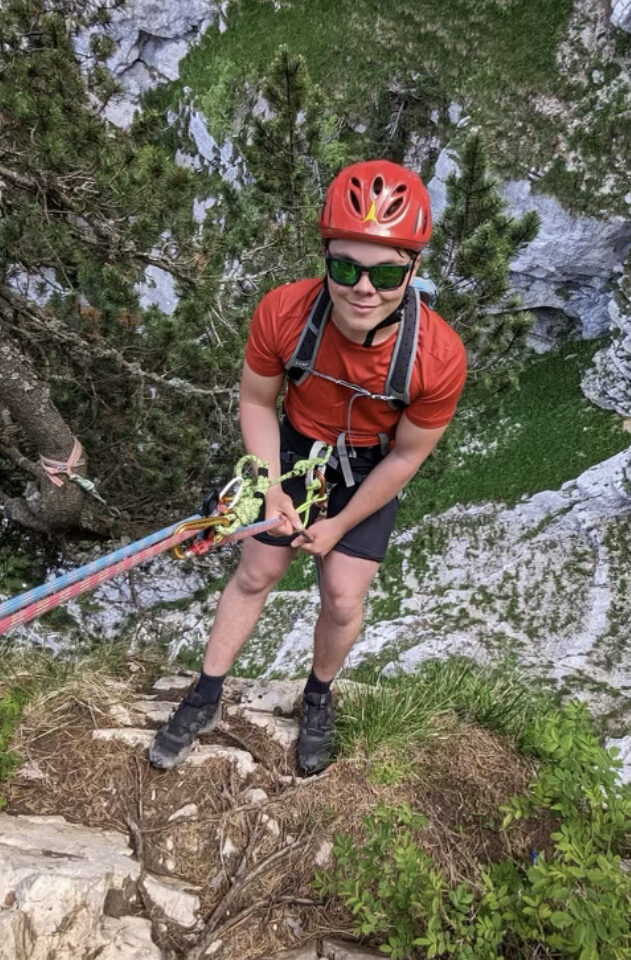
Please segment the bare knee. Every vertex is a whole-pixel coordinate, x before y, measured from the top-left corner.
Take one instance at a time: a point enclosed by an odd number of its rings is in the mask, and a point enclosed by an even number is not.
[[[286,570],[287,564],[275,562],[271,557],[270,562],[263,564],[242,561],[239,566],[233,578],[233,583],[240,592],[248,595],[267,594],[275,585]]]
[[[334,588],[328,590],[323,594],[322,601],[322,605],[330,619],[339,626],[343,626],[352,622],[358,617],[361,617],[363,606],[363,595],[358,596],[350,595],[346,592]]]

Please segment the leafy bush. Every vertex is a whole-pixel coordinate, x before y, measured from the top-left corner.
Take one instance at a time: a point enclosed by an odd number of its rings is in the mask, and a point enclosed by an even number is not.
[[[428,821],[408,806],[380,807],[364,821],[365,844],[357,850],[349,836],[337,835],[334,850],[336,865],[332,871],[318,873],[313,882],[320,892],[339,897],[355,916],[356,934],[376,936],[381,942],[381,950],[396,960],[408,957],[449,957],[455,960],[489,960],[530,957],[588,960],[623,960],[631,955],[631,878],[621,869],[620,860],[631,823],[631,792],[618,781],[616,753],[601,748],[585,706],[573,703],[534,719],[524,735],[524,746],[542,762],[525,795],[513,798],[503,809],[505,829],[516,819],[552,815],[558,825],[551,835],[552,853],[533,851],[528,865],[506,860],[496,864],[479,864],[474,881],[464,881],[453,887],[421,847],[422,831]]]

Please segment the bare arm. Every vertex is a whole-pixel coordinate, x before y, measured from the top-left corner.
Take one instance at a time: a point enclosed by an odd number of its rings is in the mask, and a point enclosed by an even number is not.
[[[342,535],[397,495],[409,481],[432,451],[447,428],[426,429],[415,426],[404,414],[398,424],[394,447],[388,454],[370,473],[346,507],[335,519],[339,520],[342,530]]]
[[[256,374],[244,361],[240,387],[240,406],[239,410],[241,431],[246,451],[255,455],[266,461],[269,466],[269,475],[272,479],[280,474],[280,435],[276,407],[276,401],[282,389],[283,376],[267,377]]]

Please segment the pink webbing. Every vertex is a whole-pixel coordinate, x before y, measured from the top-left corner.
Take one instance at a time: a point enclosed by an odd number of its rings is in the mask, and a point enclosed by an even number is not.
[[[59,461],[40,455],[40,462],[45,472],[53,484],[60,487],[64,484],[61,475],[65,474],[71,481],[77,474],[76,468],[85,465],[85,461],[83,458],[83,449],[78,439],[74,438],[74,444],[70,455],[66,461]]]

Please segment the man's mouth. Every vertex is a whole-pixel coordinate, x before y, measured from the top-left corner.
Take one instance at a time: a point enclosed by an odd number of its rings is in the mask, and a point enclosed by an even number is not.
[[[350,305],[354,310],[360,313],[369,313],[375,309],[374,305],[352,302],[351,300]]]

